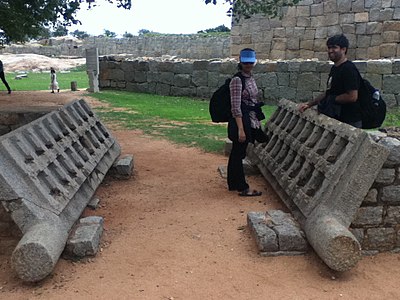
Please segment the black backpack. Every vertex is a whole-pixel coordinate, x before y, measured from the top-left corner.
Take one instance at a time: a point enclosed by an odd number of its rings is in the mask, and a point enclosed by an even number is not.
[[[231,108],[230,89],[229,85],[233,77],[238,77],[242,80],[242,92],[245,88],[245,78],[239,71],[231,78],[226,79],[225,83],[216,90],[213,94],[210,100],[209,107],[209,111],[212,121],[216,123],[224,122],[228,122],[231,117],[232,119]]]
[[[386,113],[386,104],[379,93],[379,99],[374,99],[373,97],[374,93],[379,90],[374,88],[368,80],[364,79],[360,76],[360,87],[358,91],[359,95],[358,98],[360,105],[362,121],[362,129],[370,129],[377,128],[381,126],[385,119]]]

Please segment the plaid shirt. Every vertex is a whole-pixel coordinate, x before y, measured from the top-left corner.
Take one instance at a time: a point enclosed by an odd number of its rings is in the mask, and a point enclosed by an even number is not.
[[[231,105],[231,110],[233,117],[242,117],[241,105],[241,101],[248,105],[253,106],[258,102],[257,98],[258,90],[254,77],[251,76],[242,72],[242,74],[245,78],[245,88],[242,93],[242,80],[238,77],[234,77],[231,81],[230,85]],[[251,125],[252,128],[258,128],[262,126],[259,120],[258,120],[254,111],[250,111],[250,115]]]

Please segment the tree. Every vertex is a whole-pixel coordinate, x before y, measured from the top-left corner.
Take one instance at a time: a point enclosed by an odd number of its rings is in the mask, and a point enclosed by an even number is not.
[[[116,37],[116,33],[109,30],[104,29],[104,35],[105,37],[114,38]]]
[[[0,35],[8,41],[26,41],[27,39],[35,37],[39,35],[43,27],[56,26],[60,25],[67,26],[80,23],[76,18],[76,12],[80,9],[82,4],[89,8],[96,5],[100,2],[107,1],[111,3],[116,2],[117,7],[121,7],[127,9],[131,9],[131,0],[42,0],[0,0]]]
[[[130,33],[126,32],[123,34],[123,38],[130,38],[134,37],[134,35]]]
[[[66,36],[68,34],[68,30],[65,26],[61,25],[57,25],[59,26],[55,27],[54,32],[53,30],[51,34],[53,37]]]
[[[71,35],[79,39],[84,39],[90,36],[89,35],[87,32],[78,30],[73,31],[71,34],[73,34]]]
[[[198,33],[206,33],[223,32],[230,32],[231,30],[227,27],[225,25],[221,25],[219,26],[214,28],[198,31]]]
[[[140,29],[138,32],[139,35],[153,34],[157,34],[158,33],[147,29]]]
[[[252,15],[260,13],[267,16],[273,17],[277,17],[280,13],[282,7],[288,6],[292,6],[298,3],[301,0],[219,0],[222,2],[229,3],[229,8],[227,12],[228,16],[233,16],[237,21],[242,17],[246,18],[250,18]],[[217,4],[217,0],[204,0],[206,4],[212,3],[213,5]]]

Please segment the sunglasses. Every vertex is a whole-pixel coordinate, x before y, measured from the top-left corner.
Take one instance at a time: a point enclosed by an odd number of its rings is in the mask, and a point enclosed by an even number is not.
[[[252,65],[255,63],[253,62],[242,62],[243,65]]]

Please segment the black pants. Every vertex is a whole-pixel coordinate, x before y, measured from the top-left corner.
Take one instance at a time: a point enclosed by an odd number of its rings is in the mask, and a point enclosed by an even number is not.
[[[254,143],[254,139],[262,143],[267,141],[267,138],[261,129],[255,129],[250,127],[250,123],[245,121],[250,121],[243,118],[244,127],[246,136],[246,141],[242,143],[238,141],[238,131],[236,123],[234,119],[229,122],[228,127],[228,136],[232,141],[232,149],[229,158],[227,172],[227,177],[228,189],[232,191],[242,191],[250,188],[245,179],[245,177],[242,160],[246,157],[246,153],[247,147],[250,142]]]
[[[7,82],[5,78],[5,75],[3,71],[1,72],[0,73],[0,77],[3,83],[6,87],[9,92],[11,91],[11,89]]]

